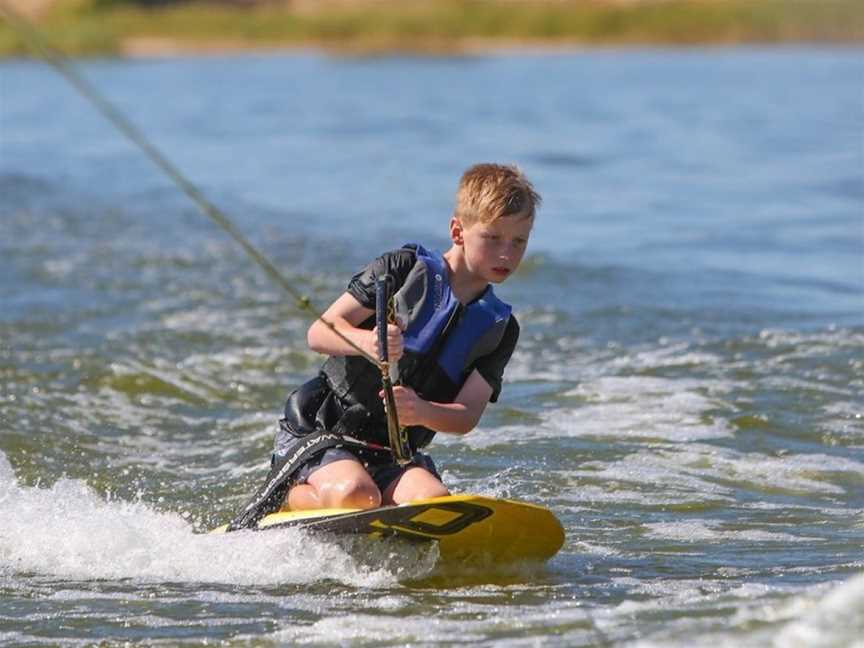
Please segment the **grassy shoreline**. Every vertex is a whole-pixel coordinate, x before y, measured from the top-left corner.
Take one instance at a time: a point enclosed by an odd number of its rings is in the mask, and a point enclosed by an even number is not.
[[[449,54],[525,46],[535,48],[656,45],[678,46],[801,43],[864,45],[864,5],[857,0],[674,0],[623,3],[561,0],[557,2],[482,0],[379,1],[332,6],[310,11],[293,11],[283,6],[241,8],[203,2],[148,9],[132,6],[106,6],[94,0],[64,0],[37,20],[38,26],[58,48],[72,55],[146,55],[285,48],[313,48],[349,54],[362,54],[397,51],[436,54]],[[0,56],[29,55],[27,47],[4,20],[0,25]]]

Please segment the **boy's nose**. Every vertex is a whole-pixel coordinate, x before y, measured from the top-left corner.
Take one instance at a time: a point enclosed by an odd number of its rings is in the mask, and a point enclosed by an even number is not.
[[[505,242],[501,249],[500,253],[502,257],[509,257],[517,250],[517,245],[513,242]]]

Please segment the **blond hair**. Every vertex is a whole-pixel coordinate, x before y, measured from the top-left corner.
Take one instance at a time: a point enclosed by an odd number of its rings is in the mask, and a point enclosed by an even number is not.
[[[537,207],[541,202],[541,198],[519,168],[513,165],[482,163],[471,167],[463,174],[458,187],[454,217],[460,220],[465,228],[479,222],[489,223],[499,218],[510,216],[521,218],[533,218]]]

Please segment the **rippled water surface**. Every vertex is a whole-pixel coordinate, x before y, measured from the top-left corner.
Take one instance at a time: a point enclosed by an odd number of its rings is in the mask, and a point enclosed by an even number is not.
[[[450,489],[542,503],[555,511],[568,533],[564,549],[544,568],[527,565],[500,572],[448,573],[435,566],[435,549],[325,542],[297,532],[209,536],[202,532],[227,519],[262,478],[284,394],[315,371],[321,359],[305,347],[306,320],[255,265],[52,71],[32,62],[0,62],[0,599],[0,642],[16,645],[142,642],[151,645],[436,644],[690,646],[859,646],[864,629],[864,186],[864,58],[859,50],[781,50],[641,51],[439,59],[406,58],[334,59],[313,55],[85,62],[82,70],[320,307],[341,293],[350,274],[379,252],[415,240],[442,247],[458,174],[476,160],[516,161],[546,199],[523,268],[498,291],[514,304],[523,329],[500,403],[489,408],[479,428],[462,439],[439,436],[431,447]]]

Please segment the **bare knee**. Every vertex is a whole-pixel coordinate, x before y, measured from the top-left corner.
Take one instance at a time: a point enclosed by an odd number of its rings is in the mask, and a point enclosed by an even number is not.
[[[321,508],[320,498],[315,488],[308,484],[300,484],[292,487],[289,491],[282,506],[281,510],[304,510]]]
[[[366,509],[375,508],[381,505],[381,493],[371,480],[352,477],[348,477],[323,485],[319,489],[319,494],[321,505],[326,508],[355,508]]]
[[[417,489],[411,493],[411,499],[425,499],[437,497],[442,497],[450,495],[449,490],[442,484],[440,483],[436,485],[425,485]]]
[[[446,496],[450,494],[448,490],[441,481],[424,469],[419,467],[411,467],[401,477],[388,488],[384,498],[386,503],[400,504],[415,500]]]

